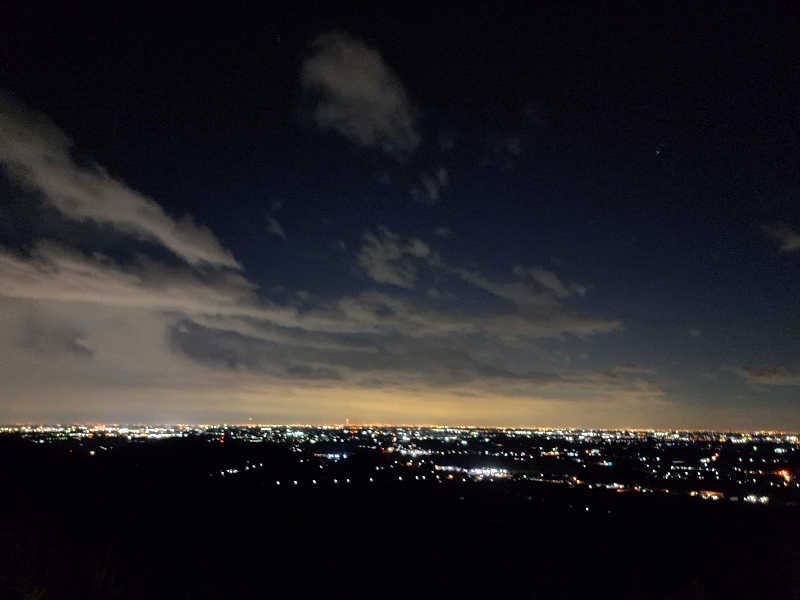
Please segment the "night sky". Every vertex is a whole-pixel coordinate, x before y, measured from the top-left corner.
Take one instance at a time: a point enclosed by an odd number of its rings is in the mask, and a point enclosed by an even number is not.
[[[388,10],[375,3],[366,7],[295,8],[251,13],[44,9],[20,6],[3,12],[0,47],[0,421],[213,422],[406,423],[800,429],[800,19],[797,10],[766,3],[745,9],[638,9],[632,4],[586,11],[554,3],[517,11],[496,6]]]

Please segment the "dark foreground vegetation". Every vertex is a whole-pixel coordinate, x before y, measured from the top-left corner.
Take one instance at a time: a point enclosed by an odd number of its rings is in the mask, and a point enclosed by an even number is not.
[[[0,440],[3,474],[2,507],[0,514],[0,597],[17,599],[274,598],[282,595],[379,598],[400,596],[562,598],[792,598],[799,592],[800,553],[796,550],[800,521],[796,508],[688,501],[683,499],[580,490],[538,483],[454,481],[443,485],[428,481],[364,483],[375,464],[370,456],[354,456],[348,465],[351,485],[291,486],[298,457],[277,444],[213,443],[200,439],[178,439],[119,445],[91,456],[84,446],[37,444],[8,435]],[[223,466],[250,460],[266,466],[237,477],[209,476]],[[301,469],[319,468],[310,460]]]

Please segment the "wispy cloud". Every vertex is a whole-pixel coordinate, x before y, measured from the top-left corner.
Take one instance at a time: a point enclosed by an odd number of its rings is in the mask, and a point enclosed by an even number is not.
[[[772,226],[764,226],[764,231],[771,237],[778,242],[782,251],[787,252],[792,252],[800,250],[800,232],[784,223],[780,223]]]
[[[434,234],[439,237],[444,238],[451,238],[454,234],[453,230],[449,227],[445,226],[441,226],[434,229]]]
[[[503,395],[536,396],[558,399],[610,399],[620,395],[645,400],[658,400],[662,394],[657,384],[650,380],[651,371],[644,369],[622,369],[605,372],[582,369],[547,371],[511,369],[490,355],[478,337],[465,338],[458,335],[444,336],[392,336],[390,340],[373,338],[375,352],[350,352],[319,347],[295,347],[289,356],[281,346],[262,339],[213,330],[188,322],[172,328],[170,334],[172,343],[195,360],[283,379],[311,380],[314,385],[341,385],[345,383],[373,389],[392,387],[402,389],[423,390],[448,389],[457,394],[469,387],[470,391]]]
[[[582,336],[617,331],[622,326],[619,321],[579,314],[559,305],[539,308],[523,307],[519,310],[491,312],[487,310],[479,312],[442,307],[433,307],[411,299],[377,292],[368,292],[356,297],[343,298],[336,307],[353,321],[357,321],[364,330],[397,332],[410,337],[433,337],[447,335],[463,335],[480,334],[505,341],[530,338],[556,338],[566,334]]]
[[[651,375],[656,374],[654,370],[650,368],[635,364],[621,364],[613,367],[606,372],[611,376],[616,377],[622,375]]]
[[[286,235],[280,223],[273,217],[267,217],[267,231],[269,234],[277,236],[285,240],[287,239]]]
[[[439,167],[435,172],[423,174],[420,180],[420,187],[412,187],[411,192],[414,199],[425,204],[432,205],[437,204],[441,199],[442,192],[449,186],[449,175],[447,170],[443,167]]]
[[[514,268],[514,273],[519,276],[528,275],[540,285],[546,289],[552,291],[558,298],[565,298],[571,296],[573,290],[569,289],[554,272],[538,267],[530,268],[526,268],[518,266]],[[581,285],[579,289],[585,289]]]
[[[508,301],[518,306],[553,306],[556,302],[552,294],[545,290],[534,287],[523,281],[498,281],[479,272],[458,266],[447,266],[446,270],[457,276],[464,281],[497,297]]]
[[[423,241],[415,238],[406,239],[382,227],[377,233],[365,232],[365,242],[359,255],[359,263],[375,281],[407,288],[413,287],[417,279],[418,267],[424,266],[438,273],[455,276],[467,283],[513,305],[514,311],[484,314],[479,319],[473,314],[453,309],[445,310],[423,306],[416,302],[387,295],[363,294],[356,298],[350,298],[340,303],[340,308],[348,307],[353,310],[345,310],[365,321],[375,320],[376,326],[389,326],[410,335],[419,330],[427,334],[484,332],[509,338],[519,336],[542,337],[557,337],[564,334],[587,335],[612,332],[621,329],[622,325],[618,320],[594,317],[578,313],[568,308],[562,301],[573,294],[554,273],[540,269],[516,268],[517,275],[532,272],[539,276],[533,284],[525,281],[497,281],[479,272],[447,263]]]
[[[379,52],[360,41],[344,33],[328,33],[317,38],[311,45],[312,53],[302,66],[301,79],[303,86],[317,95],[318,102],[312,116],[321,129],[335,131],[362,146],[379,148],[398,159],[415,151],[420,142],[415,113],[404,86],[384,61]]]
[[[738,370],[739,374],[743,376],[752,383],[774,386],[800,386],[800,368],[777,365],[753,365],[742,367]]]
[[[476,313],[445,306],[431,307],[418,300],[372,291],[303,309],[290,305],[275,304],[259,299],[255,285],[236,272],[224,271],[203,274],[193,270],[170,267],[147,260],[125,266],[103,257],[92,256],[50,244],[41,244],[31,258],[0,252],[0,296],[17,299],[99,306],[182,315],[217,329],[233,330],[253,337],[277,327],[323,334],[341,335],[382,333],[414,338],[453,335],[485,334],[505,339],[531,337],[556,337],[566,333],[584,335],[614,331],[621,325],[616,321],[573,313],[553,300],[543,298],[539,307],[521,304],[522,310]],[[405,256],[427,258],[432,252],[418,240],[405,240],[386,230],[366,235],[371,268],[376,281],[407,287],[413,284],[416,274],[408,265],[390,264]],[[523,293],[516,288],[512,291],[478,276],[469,280],[501,296],[517,299]]]
[[[404,239],[387,229],[382,227],[375,232],[367,231],[364,235],[364,243],[358,255],[358,262],[372,279],[380,283],[386,283],[407,288],[412,287],[416,279],[416,267],[410,262],[404,259],[408,257],[419,258],[424,258],[430,255],[430,249],[426,243],[416,238]]]
[[[519,265],[514,267],[514,274],[519,277],[530,277],[539,285],[554,294],[559,298],[567,298],[575,294],[583,297],[587,292],[587,288],[582,284],[573,282],[566,284],[552,271],[539,267],[524,267]]]
[[[77,163],[72,156],[72,143],[65,133],[45,116],[26,107],[7,94],[0,94],[0,162],[13,179],[40,193],[43,199],[68,218],[80,221],[88,220],[111,225],[121,231],[159,243],[192,265],[204,264],[237,268],[241,266],[209,229],[196,223],[190,215],[177,220],[170,216],[153,200],[133,190],[109,174],[100,165]]]
[[[202,274],[188,268],[170,267],[142,258],[137,264],[122,265],[101,255],[89,256],[69,248],[42,241],[35,249],[31,258],[0,251],[0,295],[20,299],[96,304],[121,307],[248,315],[266,315],[256,304],[255,286],[237,272],[223,270]]]

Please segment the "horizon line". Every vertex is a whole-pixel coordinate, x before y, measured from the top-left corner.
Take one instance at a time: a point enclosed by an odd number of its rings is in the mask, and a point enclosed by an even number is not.
[[[657,432],[667,431],[678,432],[750,433],[800,434],[800,430],[787,430],[767,428],[741,429],[724,428],[718,429],[706,427],[653,427],[631,426],[610,426],[598,427],[555,425],[510,425],[426,423],[393,423],[389,422],[359,423],[291,423],[221,422],[217,423],[183,422],[121,422],[78,421],[61,423],[55,422],[30,422],[4,423],[0,424],[0,433],[3,428],[36,427],[60,427],[75,426],[91,428],[130,426],[174,427],[279,427],[357,429],[381,427],[410,428],[438,428],[516,430],[543,430],[612,431]]]

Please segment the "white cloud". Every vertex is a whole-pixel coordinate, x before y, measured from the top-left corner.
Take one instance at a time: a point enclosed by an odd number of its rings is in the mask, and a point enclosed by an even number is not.
[[[538,286],[533,286],[524,281],[498,282],[476,271],[449,265],[425,243],[415,238],[405,239],[385,228],[381,228],[377,234],[367,230],[364,236],[365,242],[359,254],[359,263],[375,281],[411,289],[417,280],[418,266],[423,265],[440,273],[448,273],[498,298],[511,302],[515,306],[511,312],[476,315],[460,312],[456,309],[438,310],[408,300],[377,293],[367,293],[355,298],[349,297],[339,301],[339,307],[353,322],[374,323],[375,327],[388,328],[413,336],[461,332],[482,332],[508,339],[521,336],[538,337],[558,337],[564,334],[587,335],[616,331],[623,327],[619,320],[591,317],[572,311],[560,301],[572,295],[556,274],[542,269],[515,267],[515,275],[530,274]]]
[[[509,301],[519,306],[555,306],[557,303],[552,294],[545,290],[536,289],[524,282],[499,282],[489,278],[478,272],[456,267],[445,267],[451,272],[470,284],[498,297]]]
[[[14,179],[41,194],[43,199],[67,217],[79,221],[89,220],[109,224],[120,230],[161,244],[192,265],[203,264],[239,268],[239,264],[208,228],[198,224],[188,215],[180,219],[171,218],[156,202],[133,190],[110,175],[101,166],[80,164],[71,157],[72,142],[53,122],[43,115],[29,109],[5,94],[0,94],[0,162]]]
[[[285,240],[287,239],[284,231],[281,225],[276,219],[272,217],[267,217],[267,231],[269,234],[278,236]]]
[[[139,263],[123,266],[103,256],[89,257],[77,251],[50,243],[40,243],[29,259],[7,252],[0,252],[0,296],[23,299],[101,305],[155,310],[247,315],[275,318],[278,314],[257,303],[254,285],[237,272],[222,270],[201,275],[194,270],[165,266],[142,258]]]
[[[562,298],[569,297],[571,293],[554,272],[540,268],[532,268],[527,271],[534,280],[547,289],[551,290],[557,297]]]
[[[344,33],[331,33],[318,37],[311,45],[312,53],[302,66],[301,79],[303,86],[319,95],[313,116],[319,127],[325,130],[333,130],[362,146],[379,148],[388,154],[400,158],[414,151],[421,140],[416,125],[416,118],[405,88],[376,50]]]
[[[358,255],[358,261],[372,279],[380,283],[386,283],[408,288],[413,287],[416,277],[416,267],[406,257],[423,258],[430,256],[430,250],[427,244],[421,240],[415,238],[403,239],[387,229],[382,227],[375,233],[368,231],[364,234],[365,242]]]
[[[568,285],[564,284],[557,274],[552,271],[539,267],[528,268],[517,265],[514,269],[514,274],[521,277],[528,275],[541,286],[554,294],[559,298],[566,298],[576,293],[581,296],[586,295],[587,288],[579,283],[572,283]]]
[[[103,257],[93,257],[51,244],[40,244],[30,259],[6,252],[0,253],[0,296],[33,301],[94,305],[187,315],[205,325],[234,331],[253,336],[256,329],[275,337],[275,328],[296,329],[294,339],[305,339],[298,332],[307,332],[311,335],[394,334],[417,338],[456,334],[483,333],[503,339],[557,337],[566,333],[584,335],[615,331],[622,326],[617,321],[576,314],[545,297],[537,304],[524,297],[522,288],[506,288],[475,275],[471,279],[494,293],[520,301],[520,308],[509,312],[475,314],[448,307],[433,308],[412,300],[376,292],[366,292],[357,296],[344,296],[333,302],[303,309],[293,305],[277,305],[258,298],[256,286],[238,273],[227,271],[200,274],[193,270],[167,267],[144,259],[136,264],[122,265]],[[409,256],[430,259],[430,249],[419,240],[403,240],[384,229],[376,234],[368,233],[361,257],[377,281],[406,287],[412,285],[416,273],[408,265],[394,264],[398,259]]]
[[[4,313],[10,321],[26,332],[23,341],[28,350],[48,346],[59,353],[71,355],[64,366],[88,356],[111,369],[103,353],[113,350],[119,369],[135,380],[134,363],[162,374],[170,362],[161,356],[157,364],[150,365],[146,338],[123,339],[131,335],[126,327],[115,333],[114,318],[133,324],[141,321],[155,336],[155,328],[174,330],[182,353],[223,363],[262,369],[271,359],[278,367],[313,363],[315,377],[327,372],[363,374],[395,372],[397,381],[421,372],[418,383],[426,381],[425,372],[430,373],[430,383],[489,377],[495,382],[520,378],[484,352],[480,360],[464,352],[464,336],[483,335],[503,346],[503,340],[561,336],[565,333],[590,334],[615,330],[617,323],[571,314],[556,307],[547,311],[520,311],[477,315],[451,308],[432,308],[410,299],[374,292],[347,297],[303,311],[291,306],[273,306],[257,299],[254,286],[236,272],[220,272],[211,277],[186,269],[169,268],[150,261],[124,266],[102,257],[90,257],[64,248],[44,244],[28,259],[7,253],[0,254],[0,295],[16,306],[29,311],[39,306],[40,317],[52,324],[30,327],[27,320],[7,309]],[[432,370],[428,362],[435,354],[442,370]],[[405,242],[417,255],[426,253],[420,245]],[[14,346],[22,338],[7,336],[3,343]],[[473,340],[469,345],[475,352],[486,343]],[[146,385],[164,384],[160,376]],[[265,358],[248,358],[250,352],[262,354]],[[266,375],[285,377],[283,373],[270,371]],[[167,352],[159,342],[157,355]],[[181,335],[181,328],[196,335]],[[102,320],[103,314],[117,316]],[[142,375],[141,386],[149,376]],[[296,376],[304,369],[293,369]]]

